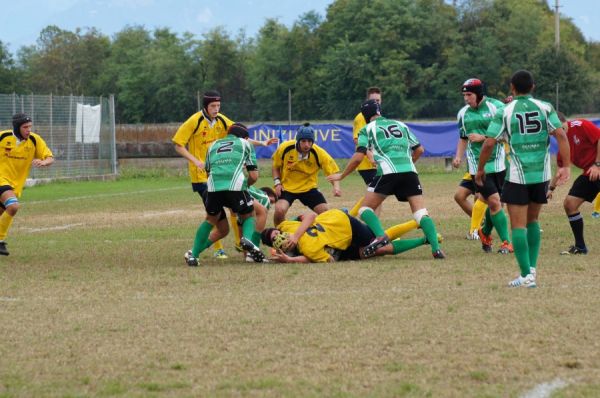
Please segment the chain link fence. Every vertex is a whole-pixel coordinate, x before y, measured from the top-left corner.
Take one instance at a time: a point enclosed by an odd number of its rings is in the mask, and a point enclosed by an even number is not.
[[[116,155],[114,97],[100,97],[0,94],[0,130],[12,130],[12,115],[20,112],[28,114],[33,120],[33,131],[43,138],[54,154],[55,162],[50,168],[31,168],[30,178],[35,179],[80,178],[113,175],[117,174],[117,160]]]

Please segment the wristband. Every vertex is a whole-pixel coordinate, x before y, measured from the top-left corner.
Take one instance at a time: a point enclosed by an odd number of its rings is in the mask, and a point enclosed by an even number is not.
[[[597,167],[600,167],[600,162],[596,162],[593,164]]]
[[[281,181],[280,178],[274,178],[274,186],[281,185]]]
[[[556,187],[554,186],[549,186],[549,190],[552,191],[554,191]]]

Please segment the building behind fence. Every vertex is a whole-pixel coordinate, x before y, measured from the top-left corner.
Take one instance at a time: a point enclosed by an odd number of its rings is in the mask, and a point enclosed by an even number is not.
[[[80,178],[113,175],[117,174],[114,97],[100,97],[0,94],[0,130],[12,129],[12,115],[19,112],[27,113],[33,120],[33,131],[42,136],[54,154],[55,162],[50,168],[32,168],[30,178],[38,179],[49,178]]]

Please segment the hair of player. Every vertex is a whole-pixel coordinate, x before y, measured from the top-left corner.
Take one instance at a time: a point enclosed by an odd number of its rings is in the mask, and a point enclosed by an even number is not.
[[[532,73],[526,70],[519,70],[512,75],[511,79],[511,83],[518,94],[529,94],[532,90],[535,83]]]

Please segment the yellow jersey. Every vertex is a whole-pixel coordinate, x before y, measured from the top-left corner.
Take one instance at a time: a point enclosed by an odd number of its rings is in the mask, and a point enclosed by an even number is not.
[[[336,209],[331,209],[316,216],[315,220],[309,229],[302,235],[298,241],[297,246],[299,252],[313,262],[327,262],[331,256],[326,249],[330,248],[332,249],[345,250],[352,244],[352,230],[349,217],[343,211]],[[292,234],[297,230],[301,223],[298,221],[284,221],[277,226],[279,230]]]
[[[354,119],[353,124],[353,138],[355,143],[357,142],[359,131],[367,124],[365,119],[362,113],[358,113]],[[361,162],[357,167],[357,170],[365,170],[376,169],[377,167],[372,164],[366,155]]]
[[[202,111],[196,113],[186,120],[179,128],[172,139],[174,143],[188,148],[189,152],[200,161],[205,162],[208,149],[216,140],[223,138],[227,135],[227,129],[233,122],[225,116],[218,113],[212,124]],[[193,163],[189,162],[189,174],[192,183],[200,183],[207,182],[207,172],[203,169],[198,169]]]
[[[314,144],[306,157],[301,157],[299,152],[296,149],[296,140],[284,141],[272,155],[273,167],[277,167],[280,171],[280,177],[283,188],[286,192],[297,193],[306,192],[317,187],[317,178],[319,170],[322,169],[327,176],[339,172],[339,167],[331,156],[322,148]]]
[[[19,141],[12,130],[0,131],[0,185],[10,185],[13,189],[18,198],[21,194],[34,158],[44,160],[49,157],[53,157],[53,155],[43,139],[38,134],[31,132],[27,140]]]

